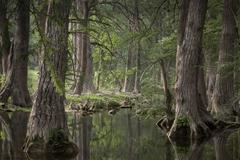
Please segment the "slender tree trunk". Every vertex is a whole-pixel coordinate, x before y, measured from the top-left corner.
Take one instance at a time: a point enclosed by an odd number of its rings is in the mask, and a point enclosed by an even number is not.
[[[99,53],[100,55],[99,54],[100,58],[98,65],[98,70],[96,84],[96,88],[98,92],[100,88],[101,75],[102,73],[102,60],[103,62],[102,53],[103,55],[102,51],[101,49]]]
[[[135,64],[136,68],[135,74],[134,85],[134,93],[140,93],[140,79],[141,63],[141,46],[140,39],[136,39],[134,43],[135,47],[134,46],[135,50],[136,58]],[[140,31],[139,16],[139,0],[134,0],[134,13],[133,18],[134,28],[135,32],[139,32]]]
[[[48,15],[55,18],[46,18],[46,24],[45,33],[48,40],[48,45],[45,49],[44,56],[40,69],[40,79],[39,81],[36,99],[34,102],[32,111],[29,118],[26,142],[24,148],[24,152],[32,152],[36,148],[42,152],[56,152],[62,154],[67,154],[66,151],[75,152],[76,146],[72,143],[68,143],[68,137],[69,131],[68,131],[66,115],[64,107],[65,93],[64,89],[65,81],[65,77],[67,61],[67,57],[68,25],[68,18],[70,10],[71,5],[71,1],[63,0],[61,1],[49,1],[48,8]],[[54,143],[58,143],[63,148],[58,148],[58,151],[54,150]],[[34,145],[34,142],[40,143],[38,145]],[[57,138],[58,140],[54,139]]]
[[[162,79],[163,84],[163,88],[165,96],[165,100],[166,108],[167,109],[166,112],[168,117],[172,117],[173,113],[172,112],[172,96],[168,86],[167,75],[167,73],[165,67],[164,61],[161,58],[160,62]]]
[[[94,75],[93,68],[93,63],[92,50],[89,37],[88,38],[88,45],[87,58],[87,62],[86,73],[83,86],[83,92],[90,92],[90,93],[95,91],[95,87],[93,81],[94,76],[93,73]]]
[[[81,95],[81,94],[83,91],[84,81],[86,76],[87,68],[87,61],[88,43],[88,31],[86,31],[88,26],[89,12],[89,1],[87,0],[81,2],[81,0],[77,2],[80,6],[82,3],[82,8],[81,6],[83,18],[84,19],[83,22],[82,26],[84,30],[82,34],[81,32],[81,42],[82,48],[81,48],[80,64],[80,75],[77,81],[77,83],[74,90],[74,93],[77,94]]]
[[[15,62],[13,67],[14,71],[13,86],[12,96],[13,104],[19,106],[31,106],[32,103],[28,89],[27,83],[28,71],[28,55],[29,37],[30,17],[30,0],[18,0],[17,3],[17,10],[16,27],[16,31],[14,43],[14,54]]]
[[[140,83],[141,59],[140,50],[141,46],[140,44],[140,40],[134,37],[133,37],[129,45],[128,53],[127,58],[126,68],[124,84],[124,92],[130,92],[139,93],[140,91]],[[134,0],[133,5],[134,7],[132,15],[130,16],[129,23],[130,32],[132,32],[135,34],[139,32],[140,31],[139,16],[139,2],[138,0]]]
[[[5,76],[7,76],[8,66],[8,56],[10,51],[11,41],[10,43],[9,29],[8,24],[9,26],[9,22],[7,18],[7,7],[8,1],[6,0],[0,0],[0,36],[2,40],[1,47],[0,45],[2,52],[0,54],[1,54],[2,62],[2,71]]]
[[[213,57],[212,59],[211,55],[208,55],[206,59],[207,66],[206,77],[206,83],[207,91],[208,107],[208,111],[211,111],[212,105],[212,98],[215,84],[216,78],[216,71],[213,64],[214,62]]]
[[[237,8],[238,4],[237,0],[225,0],[224,3],[223,24],[223,26],[221,38],[220,42],[219,61],[218,71],[216,76],[216,80],[212,101],[212,111],[218,115],[221,116],[225,116],[233,114],[233,102],[232,102],[234,95],[234,74],[232,64],[234,60],[234,56],[237,31],[235,19],[235,16],[237,12]]]
[[[131,45],[129,45],[128,53],[127,58],[126,69],[125,74],[124,87],[123,91],[124,89],[124,92],[132,92],[134,88],[134,73],[132,73],[133,67],[134,62],[133,61],[134,57],[133,59],[133,51],[131,47],[133,46]],[[132,45],[132,42],[131,43]]]
[[[183,117],[189,118],[190,128],[195,138],[205,135],[209,135],[214,124],[213,119],[207,111],[202,100],[201,95],[201,91],[198,86],[201,78],[199,73],[200,69],[199,68],[202,64],[202,39],[205,16],[207,8],[207,0],[193,0],[189,2],[189,5],[185,30],[184,29],[185,34],[180,33],[180,38],[182,42],[178,47],[177,60],[177,81],[175,85],[176,97],[176,110],[175,119],[171,129],[168,134],[169,137],[176,137],[179,131],[178,120]],[[180,31],[184,31],[181,28]],[[182,38],[181,35],[185,35]]]

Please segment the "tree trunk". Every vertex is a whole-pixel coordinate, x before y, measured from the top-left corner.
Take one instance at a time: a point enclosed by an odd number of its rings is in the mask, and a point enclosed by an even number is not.
[[[31,106],[32,103],[28,89],[27,83],[28,71],[28,51],[29,37],[30,17],[30,0],[18,0],[17,5],[17,10],[16,27],[16,31],[14,43],[14,60],[15,62],[13,68],[14,71],[13,86],[12,96],[13,104],[19,106]]]
[[[206,60],[207,65],[206,78],[206,85],[207,91],[208,107],[208,111],[211,111],[212,107],[212,98],[215,84],[216,78],[216,71],[213,65],[214,61],[212,57],[210,56],[212,55],[207,55]]]
[[[80,3],[77,5],[82,5],[81,10],[82,8],[82,16],[84,20],[83,19],[83,24],[81,26],[84,28],[80,28],[85,30],[81,33],[81,52],[78,54],[82,55],[80,57],[80,62],[79,60],[80,66],[80,76],[78,78],[77,83],[74,90],[74,93],[80,95],[83,91],[84,81],[86,76],[87,68],[87,61],[88,43],[88,34],[87,29],[88,25],[89,13],[89,4],[88,0],[82,1],[80,0],[76,3]]]
[[[135,74],[134,87],[134,93],[140,93],[140,79],[141,63],[141,46],[140,39],[136,39],[134,45],[135,45],[134,49],[135,47],[136,60],[135,64],[136,68]],[[139,32],[140,31],[139,16],[139,0],[134,0],[134,13],[133,17],[134,25],[134,30],[135,32]]]
[[[134,73],[132,73],[133,67],[134,62],[133,61],[134,57],[133,59],[133,51],[131,47],[133,46],[130,45],[128,50],[127,61],[125,74],[124,87],[124,92],[132,92],[134,88]],[[132,45],[132,42],[131,43]]]
[[[180,44],[178,48],[177,59],[176,58],[177,64],[177,80],[175,85],[176,97],[176,110],[175,119],[171,129],[168,134],[169,138],[173,138],[178,135],[179,129],[179,119],[185,118],[189,120],[190,126],[191,131],[194,138],[198,138],[199,136],[208,135],[211,133],[211,130],[214,125],[213,119],[207,111],[202,100],[201,95],[201,91],[198,86],[199,82],[198,82],[201,78],[199,73],[200,69],[199,68],[202,64],[202,39],[205,16],[207,8],[207,0],[193,0],[189,2],[187,18],[184,34],[182,34],[182,29],[179,37],[183,36]]]
[[[19,106],[31,106],[31,100],[28,89],[27,84],[28,58],[28,54],[29,32],[29,17],[30,2],[29,0],[25,1],[21,0],[17,0],[17,11],[16,26],[16,30],[14,44],[12,47],[11,52],[10,59],[9,70],[6,81],[0,93],[0,98],[2,102],[6,103],[9,97],[12,96],[13,104]]]
[[[222,32],[220,43],[219,58],[219,62],[218,71],[216,77],[216,81],[213,95],[212,104],[212,111],[218,115],[219,116],[225,116],[232,115],[233,113],[233,100],[232,102],[234,95],[234,74],[232,64],[234,60],[235,44],[236,37],[237,33],[237,28],[235,20],[235,16],[237,12],[237,0],[225,0],[224,3],[223,23],[223,27]]]
[[[93,69],[93,63],[92,50],[89,37],[88,38],[88,46],[87,57],[87,61],[86,74],[84,79],[83,90],[84,93],[88,93],[88,92],[90,93],[95,91],[95,87],[93,83],[94,74]]]
[[[7,17],[7,7],[8,1],[6,0],[0,0],[0,36],[2,40],[1,47],[0,45],[2,52],[1,51],[2,65],[2,71],[5,76],[7,75],[8,67],[8,57],[10,50],[10,48],[11,44],[9,34],[9,26],[8,28],[9,23]]]
[[[124,87],[124,92],[130,92],[139,93],[140,91],[140,68],[141,64],[140,59],[141,59],[140,50],[140,40],[135,37],[132,37],[131,42],[130,42],[128,51],[125,76]],[[134,34],[138,33],[140,29],[139,20],[139,11],[138,0],[134,0],[133,5],[134,7],[133,12],[129,19],[129,24],[130,32],[133,32]]]
[[[49,152],[63,154],[69,154],[65,152],[68,151],[70,155],[76,152],[76,146],[72,143],[68,141],[68,137],[69,131],[68,131],[66,115],[64,108],[65,93],[64,89],[65,81],[66,66],[67,62],[67,57],[68,25],[68,18],[70,10],[71,5],[71,1],[64,0],[60,1],[49,1],[47,14],[55,18],[46,18],[46,26],[45,33],[48,40],[48,45],[45,49],[44,56],[40,70],[40,76],[36,98],[34,102],[32,111],[29,118],[26,142],[24,148],[24,152],[34,152],[36,148],[40,152]],[[57,143],[61,147],[56,150],[55,149]]]
[[[165,67],[164,61],[161,58],[160,62],[161,70],[161,75],[163,83],[163,88],[165,96],[166,111],[167,115],[169,118],[173,116],[172,109],[172,96],[168,86],[167,75],[167,73]]]

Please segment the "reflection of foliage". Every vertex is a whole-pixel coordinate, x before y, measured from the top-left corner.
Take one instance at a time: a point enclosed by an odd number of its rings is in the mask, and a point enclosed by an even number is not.
[[[5,132],[1,130],[0,133],[0,140],[2,140],[6,139],[6,133]]]

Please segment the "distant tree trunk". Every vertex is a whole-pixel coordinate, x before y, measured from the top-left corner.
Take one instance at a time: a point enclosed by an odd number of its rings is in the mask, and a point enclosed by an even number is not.
[[[135,73],[134,88],[134,93],[139,93],[140,91],[140,75],[141,67],[140,69],[141,65],[141,46],[140,41],[141,40],[137,39],[134,44],[135,46],[136,62],[135,61],[136,69]],[[134,28],[135,32],[139,32],[140,31],[139,16],[139,0],[134,0],[134,16],[133,14]]]
[[[132,73],[134,61],[133,63],[133,52],[131,47],[133,46],[129,45],[128,53],[127,58],[126,69],[125,74],[124,87],[123,91],[124,89],[124,92],[132,92],[134,88],[134,74]]]
[[[27,83],[28,71],[28,53],[29,39],[30,19],[30,0],[18,0],[17,3],[17,10],[16,27],[16,31],[14,43],[14,54],[15,62],[13,67],[15,74],[14,72],[14,77],[12,96],[13,104],[19,106],[31,106],[32,103],[28,89]]]
[[[10,51],[11,41],[10,43],[9,30],[9,26],[8,28],[9,22],[7,18],[7,7],[8,1],[6,0],[0,0],[0,30],[1,44],[0,42],[1,54],[0,52],[1,56],[2,60],[1,59],[2,67],[2,71],[5,76],[7,75],[8,67],[8,56]]]
[[[190,127],[194,137],[198,137],[204,135],[209,135],[214,124],[213,119],[207,111],[202,100],[201,91],[198,86],[201,74],[199,74],[200,69],[199,68],[202,64],[202,39],[205,16],[207,8],[207,0],[193,0],[189,2],[187,18],[184,34],[182,34],[183,29],[180,29],[180,38],[182,42],[178,47],[177,60],[177,81],[175,85],[176,97],[176,108],[175,119],[171,129],[167,135],[172,138],[178,135],[179,129],[178,122],[179,118],[185,117],[189,119]],[[183,36],[181,39],[181,35]]]
[[[234,105],[232,101],[234,96],[234,74],[232,64],[234,60],[234,56],[237,31],[235,19],[235,16],[237,12],[238,1],[236,0],[225,0],[224,3],[223,23],[223,27],[222,32],[220,43],[219,58],[219,62],[218,71],[216,77],[216,81],[213,95],[212,104],[212,111],[218,115],[221,116],[225,116],[233,114],[233,105]]]
[[[88,45],[87,58],[87,62],[86,73],[83,86],[83,92],[90,92],[90,93],[95,91],[96,90],[93,82],[94,77],[93,68],[93,63],[92,50],[89,37],[88,38]]]
[[[67,144],[69,131],[68,131],[66,115],[64,107],[65,93],[64,89],[65,83],[65,78],[67,59],[67,55],[68,29],[68,18],[70,10],[71,5],[71,1],[65,0],[60,1],[49,1],[47,14],[55,18],[46,18],[46,24],[47,24],[45,29],[48,42],[47,48],[45,48],[43,57],[42,64],[40,68],[40,76],[36,98],[34,102],[32,111],[29,118],[28,127],[25,146],[24,147],[24,152],[30,152],[36,148],[42,152],[53,152],[55,151],[64,154],[66,150],[75,146],[71,143],[71,145]],[[54,150],[54,143],[61,143],[58,145],[63,147],[58,149],[58,151]],[[37,146],[33,143],[35,142],[39,143]],[[70,150],[71,153],[73,150]]]
[[[161,58],[160,62],[162,79],[163,84],[163,88],[165,96],[166,112],[169,118],[170,117],[173,115],[172,110],[172,97],[169,87],[168,88],[167,73],[165,67],[164,61]]]
[[[77,83],[74,90],[74,93],[77,94],[81,95],[82,91],[83,93],[84,86],[84,82],[86,77],[87,69],[87,63],[88,57],[87,59],[88,53],[88,31],[86,31],[88,26],[89,12],[89,3],[91,3],[87,0],[85,0],[81,2],[81,0],[78,0],[78,5],[82,5],[80,9],[82,9],[82,12],[83,22],[81,26],[84,28],[80,28],[84,30],[81,34],[81,44],[82,46],[80,54],[81,54],[80,59],[80,74],[78,78]]]
[[[101,49],[99,53],[100,58],[98,64],[97,78],[96,83],[96,90],[99,91],[100,87],[101,76],[102,72],[102,67],[103,55],[102,57],[103,52]]]
[[[208,111],[211,111],[212,105],[212,98],[215,84],[216,78],[216,71],[213,64],[214,62],[213,57],[212,59],[211,55],[207,55],[206,60],[207,65],[206,78],[206,83],[207,93],[208,107]]]
[[[125,76],[124,87],[124,91],[126,92],[130,92],[139,93],[140,91],[140,69],[141,65],[140,44],[140,40],[133,37],[129,45],[128,54],[127,59]],[[133,5],[134,7],[132,15],[130,16],[129,23],[130,32],[133,32],[134,34],[138,33],[140,29],[139,18],[139,2],[138,0],[134,0]]]

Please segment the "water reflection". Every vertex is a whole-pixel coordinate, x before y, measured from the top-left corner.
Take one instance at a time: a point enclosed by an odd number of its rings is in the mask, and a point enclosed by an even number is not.
[[[22,148],[24,141],[26,133],[27,128],[27,124],[29,113],[25,112],[18,112],[10,113],[0,112],[1,130],[1,142],[0,140],[1,145],[0,152],[1,156],[1,160],[13,160],[18,159],[25,156],[23,152],[22,153]]]
[[[71,138],[79,147],[79,153],[74,160],[240,160],[240,130],[234,133],[226,132],[218,135],[210,140],[201,142],[197,141],[188,145],[186,144],[182,145],[171,143],[168,140],[155,125],[155,120],[141,120],[129,111],[124,110],[111,117],[106,113],[99,113],[92,116],[83,117],[78,113],[68,113],[68,122]],[[22,146],[24,142],[27,127],[28,113],[24,112],[5,113],[1,112],[0,115],[0,160],[24,160],[28,159],[22,151]],[[31,157],[32,160],[58,160],[61,158],[56,158],[50,157],[46,158],[40,157]]]

